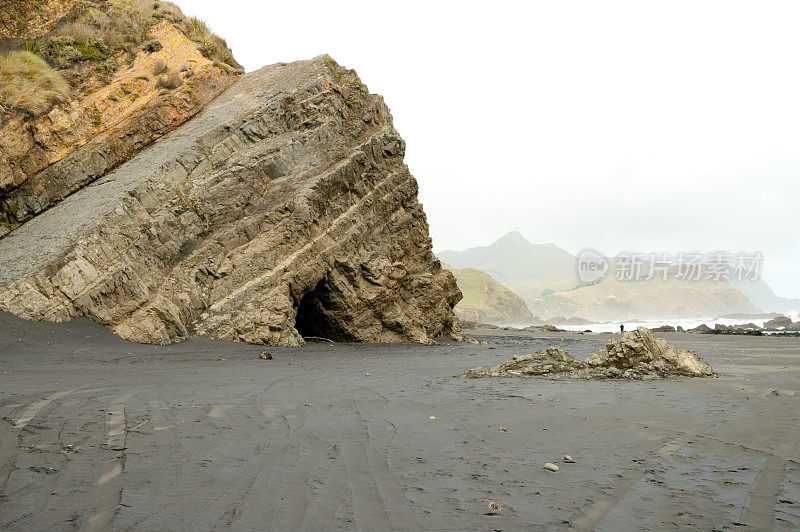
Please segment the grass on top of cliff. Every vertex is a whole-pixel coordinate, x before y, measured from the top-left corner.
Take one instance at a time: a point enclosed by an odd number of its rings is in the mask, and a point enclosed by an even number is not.
[[[14,38],[10,40],[12,52],[26,52],[37,55],[69,84],[70,91],[52,88],[40,96],[34,90],[42,84],[34,81],[27,85],[32,91],[24,92],[25,85],[19,81],[13,88],[14,96],[3,101],[4,106],[25,110],[35,114],[44,113],[70,93],[76,99],[108,84],[116,71],[123,66],[132,62],[138,52],[152,53],[161,49],[162,45],[148,36],[149,29],[166,20],[196,44],[198,50],[216,66],[231,73],[244,72],[224,40],[213,33],[206,22],[185,16],[175,4],[153,0],[78,0],[64,17],[52,23],[47,31],[31,39]],[[46,72],[39,64],[39,71]]]
[[[0,106],[22,109],[33,114],[38,114],[47,110],[54,104],[64,100],[69,93],[69,86],[60,74],[49,66],[45,61],[31,52],[24,51],[10,53],[0,57]]]
[[[241,67],[235,60],[225,41],[213,33],[206,22],[195,17],[188,19],[187,27],[188,29],[187,36],[194,41],[200,44],[199,49],[204,56],[215,61],[240,69]]]

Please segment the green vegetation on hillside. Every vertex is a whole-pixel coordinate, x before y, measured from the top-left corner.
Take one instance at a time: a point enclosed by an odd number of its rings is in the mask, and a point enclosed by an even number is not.
[[[533,318],[530,311],[523,300],[489,275],[481,271],[469,268],[457,269],[443,265],[452,272],[463,294],[463,298],[455,308],[456,313],[461,319],[486,323],[504,324],[511,323],[529,323]]]
[[[174,3],[151,0],[79,0],[50,32],[31,39],[12,39],[7,43],[12,52],[3,57],[4,71],[2,99],[0,103],[4,108],[24,110],[34,115],[44,113],[70,93],[75,97],[87,94],[110,82],[111,77],[120,66],[131,62],[138,51],[155,52],[163,46],[157,41],[148,41],[148,30],[165,19],[197,44],[198,50],[218,67],[231,72],[244,70],[235,60],[225,41],[213,33],[207,24],[199,19],[186,17]],[[22,67],[35,76],[26,82],[19,74]],[[36,64],[30,56],[38,56],[42,61]],[[41,94],[37,94],[37,88],[42,88]]]
[[[219,63],[225,64],[241,70],[241,66],[235,60],[225,41],[213,33],[205,21],[193,17],[189,19],[187,26],[188,30],[186,34],[192,40],[200,44],[199,48],[205,57],[213,60]]]

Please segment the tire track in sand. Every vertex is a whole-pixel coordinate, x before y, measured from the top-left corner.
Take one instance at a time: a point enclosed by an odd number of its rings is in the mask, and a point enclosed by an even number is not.
[[[642,467],[636,470],[630,469],[624,473],[622,478],[614,485],[610,492],[599,497],[589,507],[570,522],[571,526],[579,530],[593,530],[611,510],[615,508],[628,494],[640,480],[646,476],[648,467]],[[696,433],[682,433],[665,441],[638,465],[647,465],[660,462],[671,457],[675,452],[687,445],[691,441],[697,442],[706,438],[713,428],[752,411],[761,405],[763,401],[753,404],[743,404],[734,414],[728,413],[714,421],[703,430]],[[768,473],[767,479],[775,475]],[[767,511],[770,515],[774,506],[773,502],[773,508]],[[774,484],[776,480],[771,480],[770,485]],[[766,529],[771,528],[771,520],[769,525]],[[780,477],[776,482],[780,484]],[[769,505],[765,502],[760,504]],[[719,443],[729,443],[723,441]],[[750,512],[749,507],[746,512]]]
[[[120,482],[111,482],[124,473],[125,461],[125,448],[127,433],[126,403],[135,393],[128,393],[116,398],[114,403],[109,407],[106,422],[106,439],[105,446],[100,455],[100,464],[97,483],[93,493],[94,509],[93,514],[87,521],[87,530],[107,530],[120,507],[123,487]]]
[[[58,400],[70,394],[80,390],[82,388],[74,388],[76,389],[66,390],[49,394],[45,398],[35,402],[28,406],[13,423],[15,427],[20,428],[27,426],[30,421],[44,408],[54,401]]]

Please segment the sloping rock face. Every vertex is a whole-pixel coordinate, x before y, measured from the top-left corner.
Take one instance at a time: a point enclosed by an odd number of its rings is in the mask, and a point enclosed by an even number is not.
[[[681,349],[676,349],[663,338],[655,338],[648,329],[641,327],[634,331],[625,333],[622,338],[609,340],[605,349],[588,356],[585,362],[580,361],[566,352],[563,348],[556,346],[532,354],[516,355],[504,363],[487,368],[475,368],[464,372],[459,376],[469,378],[492,377],[519,377],[546,376],[550,378],[606,379],[619,378],[643,380],[676,376],[703,377],[716,377],[717,375],[698,353]]]
[[[194,333],[222,339],[287,346],[301,345],[303,335],[353,341],[411,341],[429,343],[439,334],[458,336],[452,309],[461,297],[453,277],[433,255],[425,215],[417,199],[417,183],[403,162],[404,143],[393,127],[390,113],[381,97],[369,93],[357,77],[325,56],[308,61],[268,66],[241,79],[194,118],[124,164],[21,224],[0,240],[0,308],[28,319],[60,321],[83,315],[102,323],[129,340],[160,344],[179,341]]]
[[[45,115],[33,118],[18,114],[6,120],[0,116],[0,236],[4,235],[125,162],[143,149],[199,112],[214,98],[238,79],[237,74],[216,67],[198,51],[196,45],[170,23],[165,21],[150,29],[148,36],[162,44],[163,48],[153,54],[140,50],[131,64],[120,64],[109,83],[95,88],[90,94],[53,109]],[[170,91],[160,89],[152,70],[159,62],[165,69],[182,75],[180,87]]]

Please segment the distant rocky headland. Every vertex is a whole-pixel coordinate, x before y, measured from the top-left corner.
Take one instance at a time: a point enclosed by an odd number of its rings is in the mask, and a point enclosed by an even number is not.
[[[495,280],[488,274],[479,270],[468,268],[457,269],[445,264],[444,266],[455,276],[458,285],[464,296],[455,308],[456,316],[462,321],[468,321],[492,323],[531,323],[538,320],[531,313],[523,299]]]
[[[702,277],[696,280],[685,280],[673,277],[667,279],[655,278],[633,282],[620,281],[611,274],[599,282],[583,283],[577,275],[577,257],[553,244],[537,244],[529,242],[520,232],[512,231],[489,245],[470,248],[462,251],[443,250],[436,255],[456,271],[478,271],[492,281],[493,290],[486,295],[495,299],[492,313],[483,316],[502,316],[498,318],[482,318],[475,302],[487,296],[472,296],[474,281],[458,279],[466,298],[456,308],[465,319],[501,324],[549,323],[559,325],[574,325],[609,322],[654,321],[668,319],[691,319],[737,315],[751,317],[766,311],[782,313],[800,309],[800,301],[776,296],[762,278],[736,281]],[[531,321],[514,319],[525,313],[512,296],[520,297],[533,317]],[[495,296],[504,293],[502,300]]]

